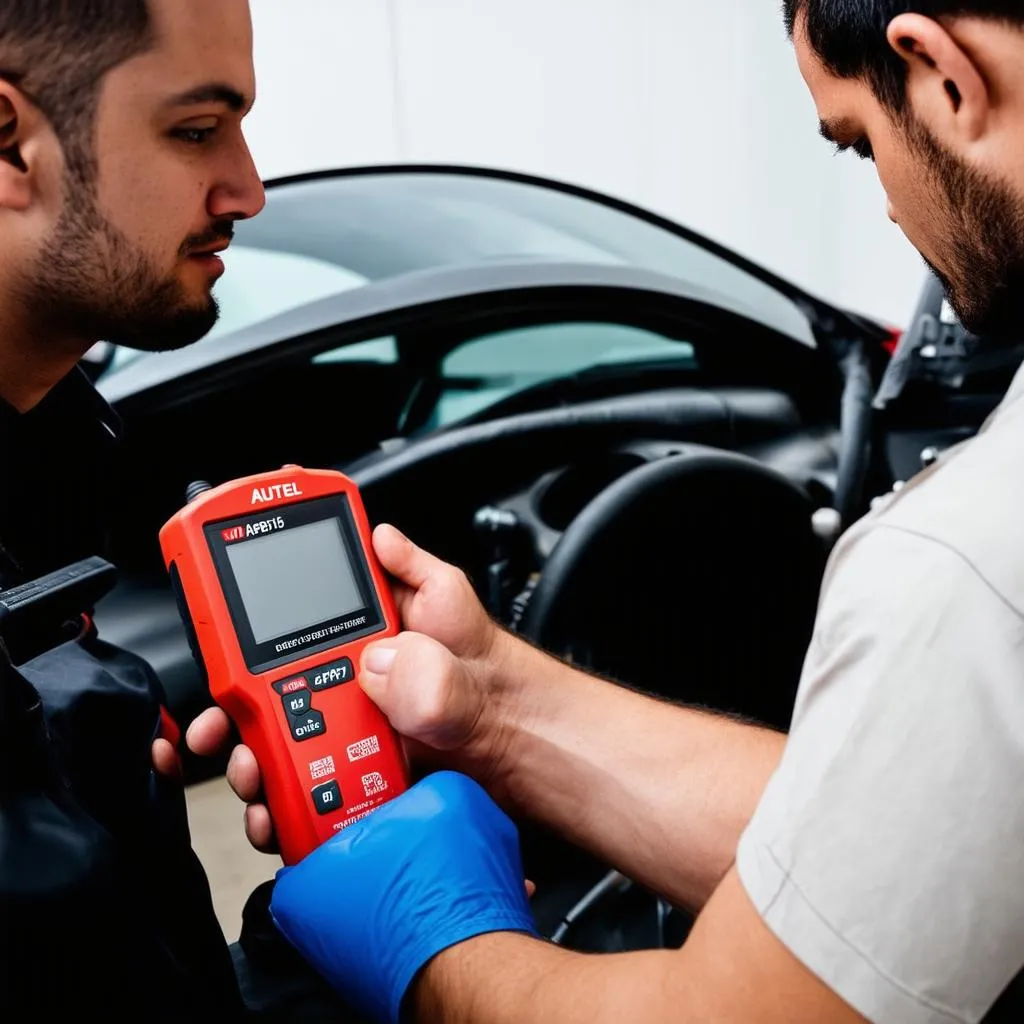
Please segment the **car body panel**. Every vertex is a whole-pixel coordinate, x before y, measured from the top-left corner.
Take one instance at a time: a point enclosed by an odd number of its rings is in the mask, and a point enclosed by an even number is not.
[[[641,305],[648,296],[671,296],[691,304],[702,305],[751,320],[805,346],[814,348],[816,343],[808,320],[795,305],[786,301],[770,312],[749,309],[745,304],[653,272],[625,267],[538,263],[451,268],[406,275],[318,301],[287,312],[219,340],[217,346],[197,346],[171,353],[155,354],[128,364],[120,371],[99,381],[99,391],[113,404],[174,382],[180,384],[190,377],[258,353],[264,355],[279,347],[308,344],[309,351],[316,352],[316,339],[326,331],[345,325],[355,329],[387,314],[401,315],[402,311],[423,310],[432,304],[475,297],[485,302],[489,296],[571,289],[617,292]]]

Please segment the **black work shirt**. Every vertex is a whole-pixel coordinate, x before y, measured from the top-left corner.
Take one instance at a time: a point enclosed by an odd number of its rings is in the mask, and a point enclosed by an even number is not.
[[[244,1012],[227,945],[214,913],[208,883],[191,846],[182,785],[154,773],[149,749],[160,728],[162,688],[148,664],[101,641],[86,618],[67,636],[59,627],[17,658],[21,634],[0,647],[0,1005],[31,1007],[20,1019],[61,1019],[67,1012],[113,1020],[233,1022]],[[119,421],[82,372],[76,369],[26,414],[0,401],[0,589],[28,581],[105,550],[107,508],[113,487]]]
[[[0,587],[32,579],[88,556],[103,554],[106,547],[106,520],[120,426],[118,417],[93,387],[84,373],[76,369],[51,391],[34,409],[21,414],[0,398]]]

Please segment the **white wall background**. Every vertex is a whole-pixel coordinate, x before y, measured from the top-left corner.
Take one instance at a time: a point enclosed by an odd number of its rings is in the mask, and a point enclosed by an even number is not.
[[[924,273],[922,262],[885,215],[885,199],[872,167],[849,155],[837,159],[816,135],[816,117],[782,28],[775,0],[252,0],[259,96],[247,133],[264,177],[324,168],[386,162],[448,162],[490,165],[554,177],[614,194],[681,221],[834,301],[903,324],[910,314]]]

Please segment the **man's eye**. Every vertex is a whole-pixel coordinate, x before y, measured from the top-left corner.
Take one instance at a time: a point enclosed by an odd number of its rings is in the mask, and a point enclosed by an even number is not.
[[[191,145],[202,145],[210,139],[215,130],[212,126],[207,128],[183,128],[177,129],[172,133],[174,137]]]

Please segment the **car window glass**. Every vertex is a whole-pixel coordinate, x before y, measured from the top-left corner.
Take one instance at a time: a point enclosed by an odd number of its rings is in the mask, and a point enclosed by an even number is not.
[[[344,362],[371,362],[385,364],[397,364],[399,357],[396,339],[391,336],[347,345],[318,354],[312,361],[316,364],[326,364]]]
[[[343,266],[307,255],[271,250],[232,246],[223,255],[226,272],[217,282],[214,292],[222,314],[207,339],[220,337],[303,305],[366,285],[366,278]]]
[[[694,348],[688,343],[666,338],[651,331],[619,324],[582,322],[533,326],[503,331],[478,337],[456,348],[445,357],[440,366],[441,395],[425,426],[427,430],[440,428],[474,414],[524,389],[572,374],[600,368],[654,363],[671,365],[683,369],[696,368]]]
[[[496,177],[417,171],[413,173],[363,174],[297,182],[268,192],[268,205],[258,218],[237,224],[237,240],[243,244],[295,252],[341,266],[369,281],[382,281],[417,271],[500,262],[570,262],[623,265],[655,271],[734,299],[769,319],[793,317],[792,304],[767,283],[698,244],[650,222],[589,198],[535,184]]]
[[[344,267],[316,257],[288,252],[234,245],[221,254],[226,271],[213,288],[220,316],[214,327],[198,344],[215,344],[220,338],[309,303],[366,285],[366,278]],[[119,368],[145,353],[120,347],[114,357],[113,368]]]

